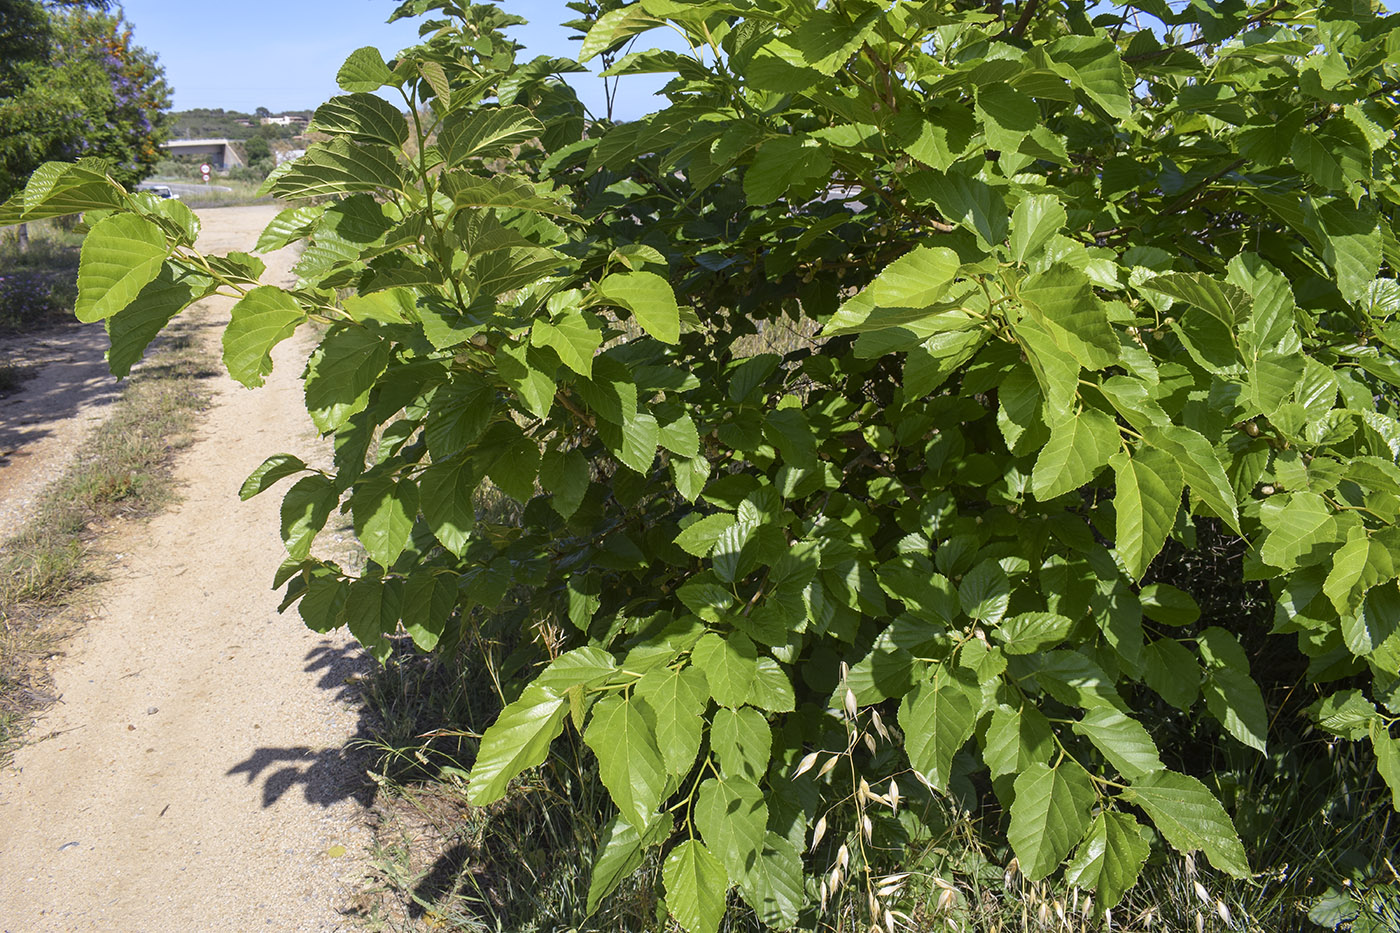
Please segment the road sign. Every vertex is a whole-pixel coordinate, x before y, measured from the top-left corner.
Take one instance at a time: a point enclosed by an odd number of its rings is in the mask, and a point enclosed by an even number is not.
[[[211,165],[207,163],[200,164],[200,170],[203,175],[207,176],[211,173],[212,169]]]

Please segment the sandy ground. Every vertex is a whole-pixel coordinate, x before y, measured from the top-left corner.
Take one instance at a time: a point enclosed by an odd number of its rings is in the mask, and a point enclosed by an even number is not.
[[[281,617],[269,583],[282,555],[277,529],[280,491],[240,504],[236,492],[243,479],[268,453],[316,450],[297,380],[307,345],[291,341],[281,347],[267,387],[250,392],[223,378],[194,445],[182,454],[177,470],[184,501],[165,515],[121,529],[108,544],[110,580],[96,593],[100,609],[58,663],[56,689],[61,695],[0,781],[0,929],[8,933],[51,931],[325,931],[354,929],[338,910],[363,870],[359,860],[370,835],[359,819],[370,792],[343,747],[361,725],[348,680],[365,665],[348,636],[320,636],[305,629],[294,612]],[[205,250],[249,249],[275,207],[205,210]],[[268,283],[286,282],[291,255],[269,256]],[[226,316],[226,302],[205,312],[213,322]]]

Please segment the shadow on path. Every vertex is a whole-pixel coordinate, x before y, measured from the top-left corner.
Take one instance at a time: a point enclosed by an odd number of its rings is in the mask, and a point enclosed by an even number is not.
[[[319,688],[332,692],[336,702],[356,704],[359,715],[357,730],[341,746],[317,750],[308,746],[262,747],[227,772],[228,776],[245,775],[248,785],[262,780],[262,807],[271,807],[286,793],[299,786],[307,802],[326,808],[345,799],[354,799],[363,807],[369,807],[374,801],[378,788],[367,776],[368,753],[361,747],[361,742],[372,737],[367,705],[363,701],[356,682],[374,663],[357,643],[336,647],[326,640],[306,655],[306,672],[320,672]]]

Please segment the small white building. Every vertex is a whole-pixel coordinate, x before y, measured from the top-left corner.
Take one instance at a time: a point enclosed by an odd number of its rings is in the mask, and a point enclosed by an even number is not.
[[[262,125],[278,125],[282,126],[299,125],[304,125],[308,123],[307,118],[299,115],[279,115],[259,118]]]

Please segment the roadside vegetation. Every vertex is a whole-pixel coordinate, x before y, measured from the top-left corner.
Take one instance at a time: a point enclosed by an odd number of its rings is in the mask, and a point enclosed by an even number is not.
[[[76,230],[75,218],[56,218],[28,225],[28,247],[21,250],[17,228],[0,230],[0,337],[35,331],[72,323],[72,309],[77,293],[76,282],[82,236]]]
[[[6,763],[36,712],[52,699],[47,692],[48,661],[80,622],[88,587],[104,577],[99,533],[116,523],[145,517],[169,505],[178,496],[170,475],[173,453],[192,443],[197,415],[211,396],[203,381],[216,373],[213,358],[197,340],[198,320],[191,318],[170,331],[129,378],[108,419],[91,433],[68,470],[48,487],[27,522],[0,545],[0,767]]]

